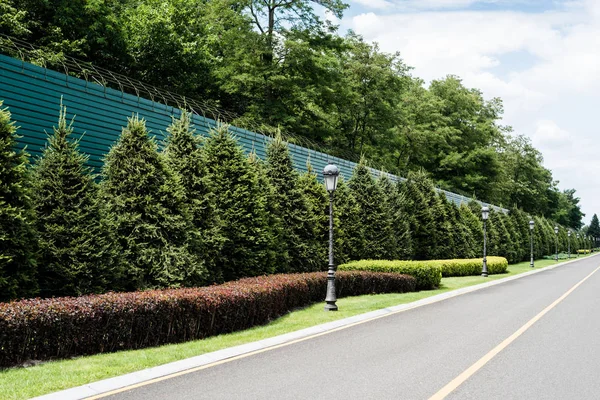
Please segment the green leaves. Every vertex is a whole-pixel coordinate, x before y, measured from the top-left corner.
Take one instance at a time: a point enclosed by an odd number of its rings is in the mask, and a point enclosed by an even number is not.
[[[190,214],[185,202],[185,192],[179,177],[165,160],[163,155],[158,153],[156,143],[148,135],[144,121],[135,116],[130,119],[119,140],[111,149],[105,160],[105,164],[102,172],[103,180],[100,187],[101,198],[108,227],[117,238],[122,255],[125,276],[123,284],[126,289],[134,289],[177,286],[197,282],[203,278],[206,272],[201,261],[192,249],[189,233],[192,228]]]
[[[40,294],[45,297],[50,296],[68,296],[105,292],[118,280],[121,272],[116,269],[118,253],[114,247],[113,237],[107,233],[101,219],[100,206],[97,200],[97,188],[89,168],[85,166],[87,157],[78,150],[78,142],[72,138],[73,128],[66,121],[66,108],[62,104],[58,124],[48,141],[47,146],[33,168],[33,196],[40,249],[38,262],[39,266]]]
[[[27,170],[27,154],[16,150],[16,128],[11,120],[11,115],[7,108],[2,108],[2,101],[0,101],[0,301],[20,297],[34,296],[38,290],[35,254],[37,249],[37,240],[33,224],[34,217],[32,211],[32,205],[30,197],[29,178]]]

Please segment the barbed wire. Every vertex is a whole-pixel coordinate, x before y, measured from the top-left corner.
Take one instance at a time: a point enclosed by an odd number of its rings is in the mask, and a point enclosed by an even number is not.
[[[334,148],[324,143],[299,135],[284,131],[280,128],[258,123],[240,116],[233,112],[221,109],[215,103],[185,96],[145,83],[141,81],[58,52],[53,51],[7,35],[0,34],[0,53],[52,70],[109,88],[133,95],[139,98],[146,98],[154,102],[190,111],[199,116],[271,137],[280,132],[285,141],[316,151],[327,153],[334,156],[357,162],[361,157],[355,153],[344,149]]]

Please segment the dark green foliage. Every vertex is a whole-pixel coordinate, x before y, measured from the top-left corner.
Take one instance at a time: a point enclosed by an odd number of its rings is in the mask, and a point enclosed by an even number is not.
[[[587,235],[593,237],[591,238],[595,238],[600,239],[600,223],[598,218],[596,214],[594,214],[591,220],[589,227],[587,231]]]
[[[204,145],[205,159],[210,181],[215,184],[215,198],[218,212],[221,217],[225,242],[217,263],[218,270],[226,281],[248,276],[255,276],[274,272],[276,267],[272,262],[273,237],[267,214],[267,201],[265,190],[260,187],[257,172],[235,140],[230,134],[227,126],[222,126],[211,132]]]
[[[488,227],[488,254],[494,256],[501,256],[510,259],[510,254],[512,254],[511,245],[511,237],[504,223],[504,219],[501,214],[503,213],[491,209],[489,214]]]
[[[518,232],[519,239],[518,243],[520,254],[520,261],[530,260],[531,246],[531,234],[529,224],[530,219],[524,212],[516,208],[512,208],[509,215],[510,216],[513,228]]]
[[[412,240],[409,220],[405,212],[405,198],[398,184],[393,184],[387,176],[382,174],[378,180],[378,184],[385,195],[386,205],[386,210],[388,214],[388,219],[391,221],[394,247],[392,255],[393,259],[411,259],[413,251]]]
[[[299,186],[309,206],[308,215],[311,225],[313,225],[316,237],[318,240],[318,260],[322,260],[324,269],[327,264],[329,244],[329,196],[325,188],[323,183],[319,181],[309,162],[307,165],[307,172],[301,175],[299,181]],[[334,209],[334,232],[336,232],[340,224]]]
[[[373,178],[363,159],[358,165],[357,165],[349,182],[349,186],[355,198],[360,209],[360,214],[364,229],[364,234],[365,246],[360,257],[362,259],[392,259],[395,248],[395,244],[392,227],[388,212],[386,209],[386,202],[385,195]]]
[[[360,208],[352,192],[344,180],[339,178],[337,188],[334,197],[334,240],[335,242],[334,247],[335,253],[334,263],[341,264],[353,260],[359,260],[365,250],[364,225],[362,220]]]
[[[426,174],[422,171],[409,173],[407,180],[401,186],[405,201],[403,212],[408,216],[413,244],[413,254],[415,259],[424,260],[433,259],[434,251],[437,241],[436,231],[437,225],[430,207],[430,202],[436,198],[431,198],[431,192],[429,189],[430,182]]]
[[[97,293],[112,289],[111,284],[119,278],[118,253],[115,248],[114,238],[108,234],[102,222],[99,205],[96,199],[97,189],[92,172],[85,165],[87,157],[78,150],[78,142],[72,138],[73,127],[66,122],[66,107],[61,106],[58,127],[54,128],[53,135],[49,137],[47,145],[34,167],[33,182],[33,196],[40,247],[39,272],[40,294],[45,297],[50,296],[74,296],[91,293]]]
[[[199,282],[207,276],[202,263],[190,249],[189,232],[193,229],[185,202],[184,191],[178,176],[171,169],[157,149],[156,143],[148,135],[144,121],[132,116],[123,132],[119,140],[111,149],[106,158],[102,173],[103,179],[100,189],[107,223],[111,232],[116,235],[122,255],[124,271],[124,287],[129,290],[134,289],[181,286],[189,282]]]
[[[279,206],[276,200],[275,190],[268,176],[265,163],[257,157],[256,153],[252,152],[248,157],[249,162],[257,177],[259,196],[265,200],[265,205],[267,225],[269,228],[269,241],[267,246],[266,259],[265,264],[273,267],[277,272],[277,266],[282,265],[288,265],[289,261],[289,255],[288,250],[279,245],[282,241],[284,236],[283,225],[280,217]]]
[[[512,219],[509,214],[503,213],[499,213],[499,217],[500,216],[510,239],[505,245],[506,247],[506,253],[505,257],[508,259],[509,263],[516,263],[520,261],[524,250],[521,250],[521,237],[519,231],[516,230],[514,225]]]
[[[11,115],[7,108],[2,109],[2,101],[0,101],[0,301],[21,297],[28,297],[37,294],[36,267],[35,252],[37,248],[36,237],[33,225],[33,215],[28,182],[29,176],[27,170],[27,153],[15,151],[16,139],[16,128],[11,120]]]
[[[439,196],[444,206],[452,234],[454,245],[454,257],[464,259],[474,258],[479,254],[474,251],[475,247],[475,244],[472,232],[463,219],[458,207],[452,202],[447,200],[447,198],[443,194]]]
[[[203,264],[208,273],[208,281],[213,282],[219,282],[223,279],[221,272],[217,270],[217,262],[224,240],[221,234],[221,222],[216,211],[215,198],[212,185],[208,178],[208,174],[201,148],[201,141],[191,126],[191,115],[184,112],[179,119],[174,120],[172,124],[167,130],[168,134],[164,153],[167,164],[178,176],[183,188],[183,201],[188,213],[193,228],[189,232],[189,250],[194,253]],[[190,280],[185,282],[186,285],[197,285],[203,283],[204,277],[200,274],[190,275]]]
[[[318,210],[313,211],[312,206],[301,187],[298,173],[293,167],[287,144],[282,139],[278,134],[268,147],[266,169],[269,178],[274,188],[274,194],[283,228],[283,236],[279,246],[288,250],[289,258],[289,265],[278,265],[278,272],[285,272],[290,271],[299,272],[315,271],[321,269],[326,265],[322,248],[322,240],[319,236],[319,227],[316,223]]]
[[[475,257],[482,256],[483,250],[483,225],[481,219],[474,213],[469,205],[463,203],[460,207],[460,217],[464,224],[470,232],[471,240],[471,251]]]

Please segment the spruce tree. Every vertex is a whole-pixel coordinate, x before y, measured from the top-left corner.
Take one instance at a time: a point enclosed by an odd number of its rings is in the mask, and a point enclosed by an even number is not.
[[[39,270],[40,294],[45,297],[50,296],[75,296],[106,291],[119,275],[118,266],[118,253],[114,248],[112,237],[103,225],[97,198],[97,188],[90,168],[85,165],[88,158],[78,150],[78,142],[71,137],[73,130],[72,123],[67,126],[66,115],[66,107],[61,105],[58,126],[54,128],[53,135],[48,138],[48,143],[33,169],[33,196],[40,247]]]
[[[518,231],[519,242],[518,245],[520,258],[520,261],[525,261],[530,259],[530,248],[531,234],[529,226],[529,220],[527,216],[521,210],[516,208],[512,208],[509,215],[512,221],[512,225],[516,231]]]
[[[405,200],[403,213],[408,216],[412,237],[414,258],[421,260],[433,259],[436,254],[437,238],[437,228],[438,224],[430,206],[435,199],[429,190],[431,183],[424,170],[415,172],[409,172],[407,180],[401,185]]]
[[[220,254],[224,239],[221,233],[221,222],[216,211],[214,190],[208,178],[208,174],[201,146],[201,139],[195,133],[191,125],[191,114],[184,111],[179,119],[174,119],[172,124],[167,130],[168,134],[164,154],[167,164],[176,173],[183,187],[183,200],[189,214],[190,222],[193,227],[189,232],[189,248],[204,265],[198,264],[199,272],[190,275],[191,280],[185,281],[186,285],[197,285],[203,283],[202,269],[208,270],[208,282],[221,282],[223,278],[221,272],[217,270],[217,260]]]
[[[124,271],[124,288],[128,290],[161,287],[175,287],[202,280],[206,273],[201,262],[189,248],[189,232],[193,229],[185,202],[184,191],[180,181],[159,152],[155,141],[149,137],[144,121],[135,116],[130,118],[119,139],[106,156],[100,189],[107,224],[116,236],[122,255]]]
[[[516,263],[520,261],[522,256],[523,251],[521,249],[521,236],[519,231],[517,231],[509,214],[503,213],[505,212],[500,212],[499,214],[510,238],[510,241],[506,243],[507,259],[510,263]]]
[[[477,215],[473,213],[472,208],[468,204],[462,203],[459,209],[460,211],[460,217],[464,224],[469,230],[471,239],[470,244],[470,253],[473,257],[478,258],[482,255],[483,239],[483,225],[481,219],[477,217]]]
[[[452,230],[452,234],[454,243],[454,258],[474,258],[476,253],[474,251],[475,244],[474,243],[474,239],[471,231],[463,220],[458,207],[453,202],[446,200],[448,199],[444,195],[440,197],[443,201],[449,223]]]
[[[288,265],[289,261],[289,254],[286,249],[281,246],[284,235],[282,222],[280,218],[279,206],[276,200],[275,190],[267,174],[265,162],[259,158],[253,150],[248,156],[251,169],[256,173],[259,193],[259,197],[265,205],[265,209],[269,238],[265,259],[265,264],[273,268],[264,272],[267,273],[272,273],[277,271],[277,266],[282,265]]]
[[[309,217],[316,233],[318,252],[318,259],[323,263],[322,270],[327,266],[329,242],[329,195],[326,190],[323,183],[319,182],[309,160],[307,163],[307,172],[300,175],[299,186],[309,206],[308,219]],[[334,209],[334,233],[339,224],[339,218]],[[334,242],[335,240],[335,232],[334,234]]]
[[[288,252],[290,257],[288,266],[283,265],[279,266],[281,272],[291,271],[296,272],[316,271],[323,268],[324,261],[320,249],[321,245],[310,204],[301,188],[298,172],[294,169],[287,145],[278,134],[267,148],[266,168],[268,176],[275,190],[275,197],[278,207],[283,227],[284,236],[281,244]]]
[[[334,232],[335,250],[334,260],[337,265],[347,262],[360,259],[365,251],[364,227],[360,208],[352,192],[345,181],[339,177],[337,188],[334,197]]]
[[[412,239],[410,229],[410,223],[404,210],[406,200],[401,190],[401,183],[393,184],[387,176],[382,174],[379,179],[378,183],[385,195],[386,199],[386,207],[392,227],[394,248],[389,257],[396,259],[411,259],[413,251],[412,246]]]
[[[203,147],[210,180],[214,186],[217,209],[223,224],[222,233],[225,240],[217,265],[225,281],[248,276],[255,276],[272,273],[275,268],[271,260],[271,250],[274,246],[272,232],[267,214],[267,199],[264,192],[260,187],[257,172],[235,140],[230,134],[227,126],[222,125],[212,130]]]
[[[364,228],[365,248],[360,258],[365,259],[385,259],[390,257],[390,251],[394,245],[392,226],[386,207],[385,195],[372,176],[363,159],[361,160],[354,170],[349,185],[359,206]]]
[[[36,258],[37,241],[33,221],[33,212],[30,194],[27,154],[23,152],[15,151],[17,135],[17,129],[11,119],[11,115],[7,108],[3,108],[0,100],[0,301],[12,299],[19,297],[31,297],[37,293]]]

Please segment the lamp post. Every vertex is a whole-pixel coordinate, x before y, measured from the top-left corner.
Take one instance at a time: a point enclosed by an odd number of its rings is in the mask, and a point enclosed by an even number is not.
[[[328,164],[323,171],[324,180],[326,189],[329,193],[330,197],[329,220],[329,261],[327,279],[327,288],[325,311],[337,311],[338,307],[336,304],[335,275],[336,268],[334,264],[333,251],[333,198],[335,190],[336,190],[339,173],[338,167],[332,164]]]
[[[579,233],[576,233],[576,237],[577,249],[577,259],[579,256],[580,245],[579,238]]]
[[[567,234],[568,236],[568,259],[570,259],[570,242],[571,232],[569,229]]]
[[[487,206],[483,206],[481,212],[482,210],[483,228],[484,237],[483,248],[483,256],[482,277],[488,277],[487,261],[486,254],[486,244],[487,246],[486,239],[487,241],[486,234],[486,222],[489,216],[489,209]]]
[[[530,252],[531,258],[530,267],[533,268],[534,266],[534,262],[533,243],[533,233],[535,224],[534,220],[530,220],[529,222],[530,234],[531,254]]]
[[[555,261],[558,262],[558,233],[559,229],[558,226],[555,226],[554,230],[555,234],[555,248],[556,250]]]

